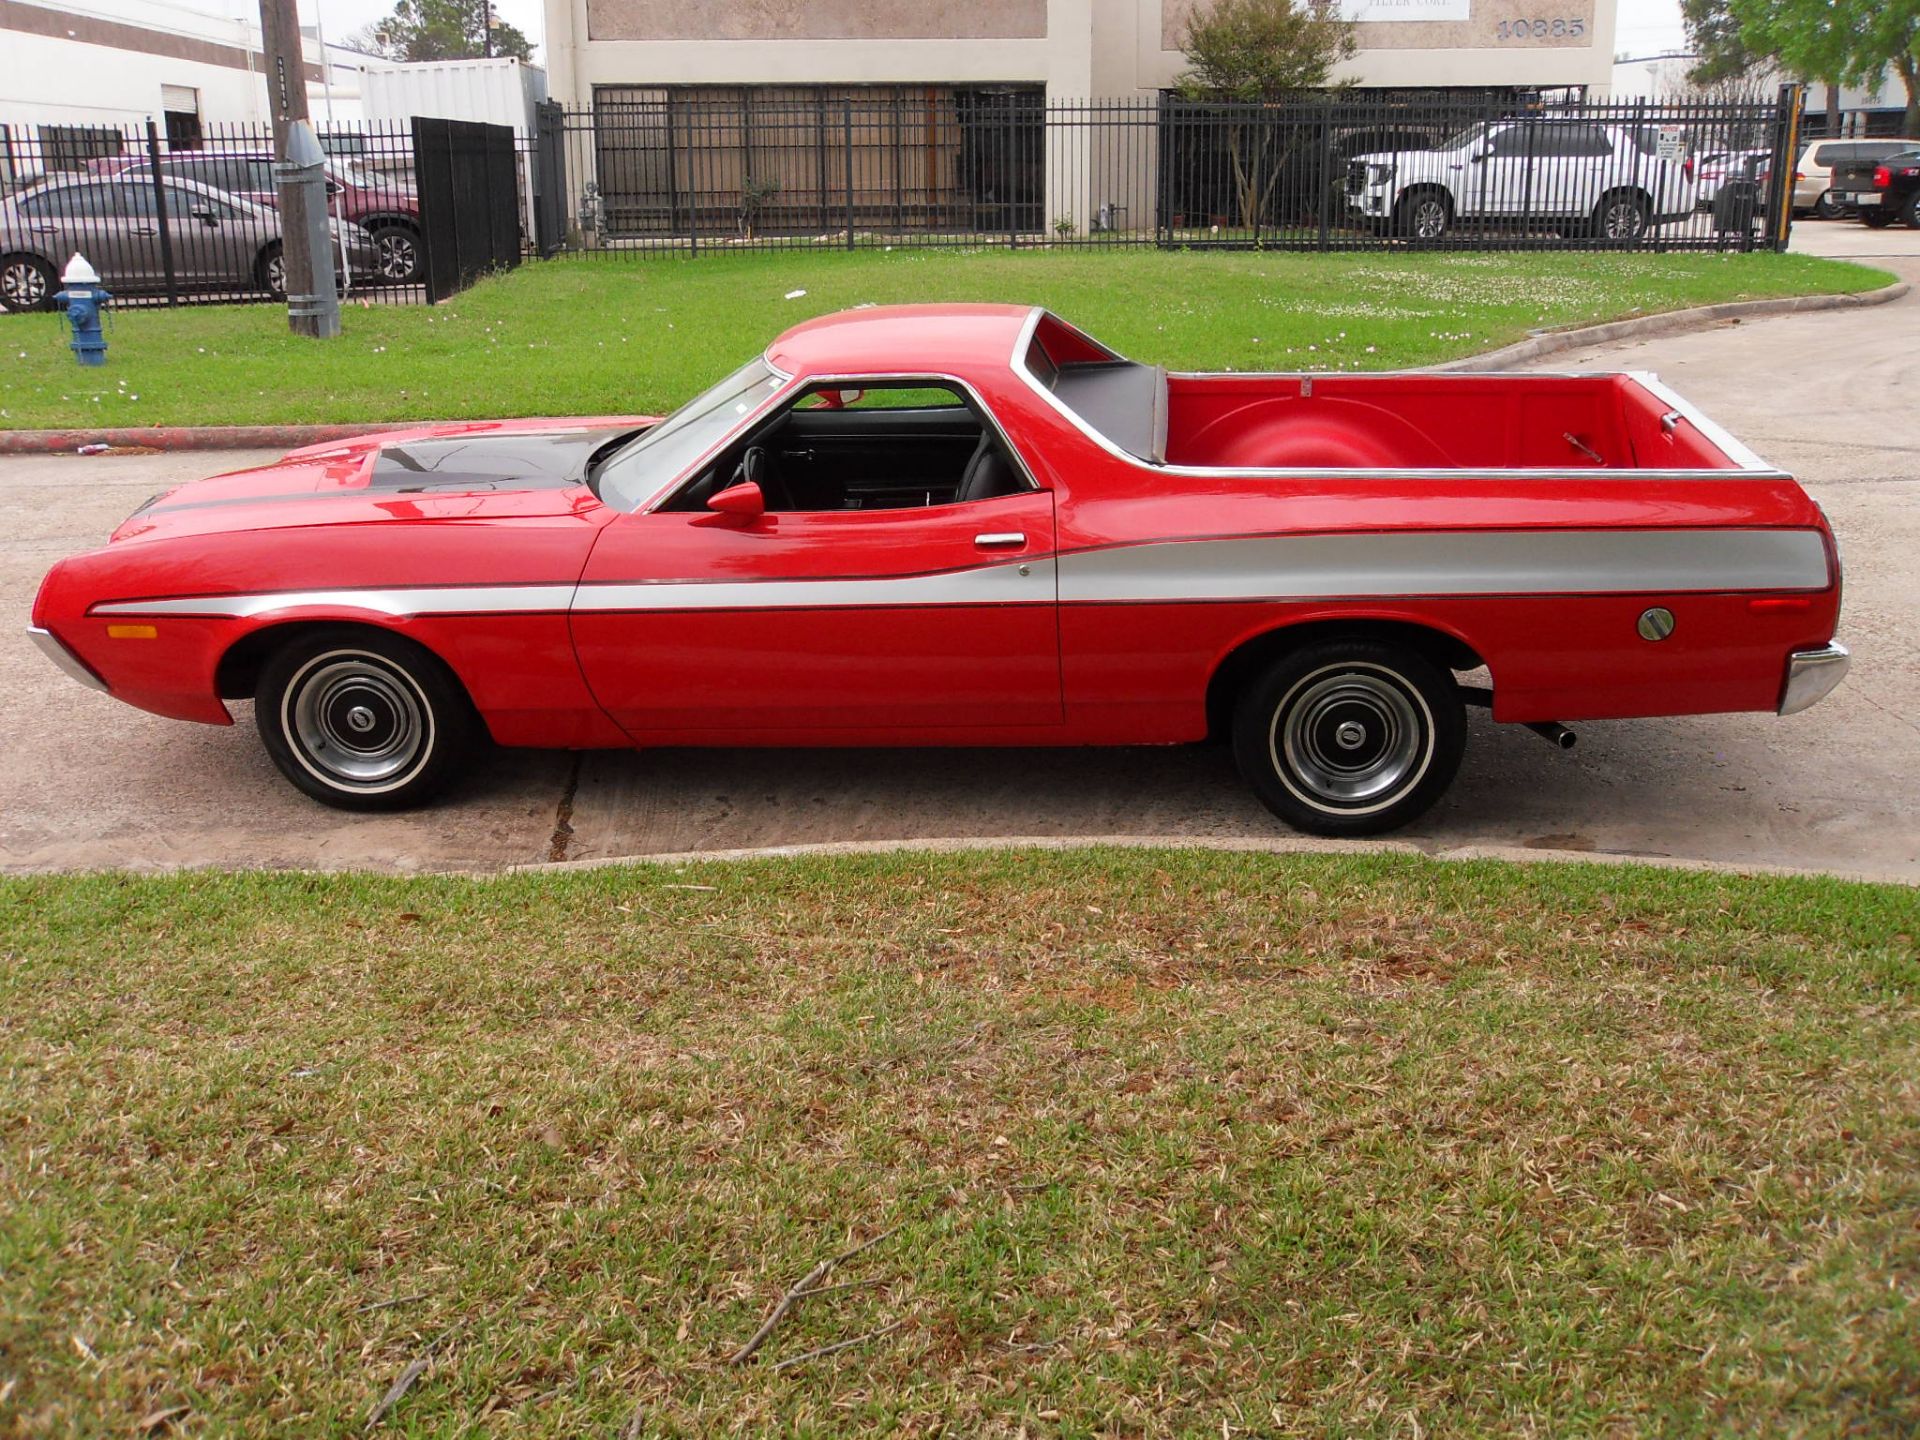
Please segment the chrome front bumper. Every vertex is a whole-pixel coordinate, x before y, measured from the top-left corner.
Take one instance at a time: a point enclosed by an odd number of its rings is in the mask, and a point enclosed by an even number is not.
[[[46,629],[35,626],[28,626],[28,635],[57,667],[73,679],[90,688],[109,694],[108,685]]]
[[[1777,713],[1784,716],[1804,711],[1828,695],[1845,678],[1850,662],[1850,652],[1836,641],[1816,649],[1792,652],[1788,659],[1785,683]]]

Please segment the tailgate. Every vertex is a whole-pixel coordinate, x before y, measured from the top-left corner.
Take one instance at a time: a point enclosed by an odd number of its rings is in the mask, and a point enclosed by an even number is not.
[[[1841,162],[1833,166],[1830,175],[1830,186],[1835,202],[1844,205],[1877,205],[1882,203],[1884,192],[1877,190],[1874,184],[1874,173],[1885,161],[1856,159]]]

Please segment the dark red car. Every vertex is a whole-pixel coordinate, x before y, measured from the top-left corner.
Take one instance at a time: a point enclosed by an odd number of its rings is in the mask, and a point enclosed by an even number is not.
[[[326,162],[330,212],[336,219],[363,227],[371,237],[375,253],[375,277],[390,283],[418,282],[424,269],[418,197],[412,186],[367,171],[346,157],[332,156]],[[278,207],[272,155],[264,151],[178,151],[161,157],[162,175],[197,181],[259,205]],[[150,162],[141,156],[121,156],[94,162],[94,168],[132,177],[151,175]]]

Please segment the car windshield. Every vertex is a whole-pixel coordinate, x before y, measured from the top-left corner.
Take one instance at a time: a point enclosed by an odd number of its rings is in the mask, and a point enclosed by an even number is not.
[[[1436,148],[1441,151],[1451,151],[1463,148],[1484,139],[1487,127],[1485,123],[1475,123],[1449,136],[1438,144]]]
[[[785,380],[758,357],[647,430],[607,459],[590,479],[599,498],[611,507],[630,512],[645,504],[722,441],[743,420],[783,386]]]

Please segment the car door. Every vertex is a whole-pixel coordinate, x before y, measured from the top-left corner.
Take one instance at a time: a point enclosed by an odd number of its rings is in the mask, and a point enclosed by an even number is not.
[[[774,509],[750,517],[669,506],[622,516],[603,528],[574,599],[572,629],[581,666],[600,704],[640,743],[670,743],[723,734],[729,738],[899,738],[906,732],[962,737],[971,730],[1033,728],[1037,735],[1062,721],[1052,495],[1020,477],[1017,490],[978,499],[953,498],[944,480],[922,488],[918,458],[907,460],[889,485],[882,462],[863,446],[834,509]]]
[[[163,274],[154,224],[142,225],[124,212],[116,184],[105,180],[64,186],[37,197],[28,228],[38,238],[45,238],[60,256],[82,255],[91,262],[109,291],[116,286],[127,289],[150,288]]]
[[[1485,144],[1478,151],[1475,180],[1471,188],[1476,197],[1476,214],[1488,216],[1516,216],[1525,212],[1529,202],[1533,147],[1537,125],[1523,123],[1490,128]]]

